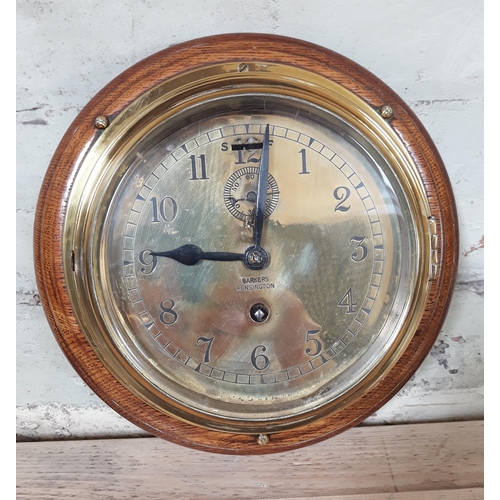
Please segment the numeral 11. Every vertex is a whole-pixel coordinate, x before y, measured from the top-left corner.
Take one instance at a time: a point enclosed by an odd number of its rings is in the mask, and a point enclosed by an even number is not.
[[[195,155],[190,155],[192,175],[190,180],[208,180],[206,169],[206,165],[205,154],[202,154],[198,157],[200,165],[199,168],[202,176],[198,177],[198,167],[196,157]]]

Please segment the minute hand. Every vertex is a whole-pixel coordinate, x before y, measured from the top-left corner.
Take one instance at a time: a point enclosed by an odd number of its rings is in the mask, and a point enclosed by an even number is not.
[[[266,197],[268,182],[269,160],[269,125],[267,125],[265,130],[264,137],[263,146],[259,168],[258,184],[257,189],[257,198],[255,214],[254,230],[253,232],[254,244],[256,247],[260,247],[262,234],[264,217],[266,206]]]

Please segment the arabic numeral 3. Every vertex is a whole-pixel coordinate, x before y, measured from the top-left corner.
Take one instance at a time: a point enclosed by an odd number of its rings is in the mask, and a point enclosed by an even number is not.
[[[368,252],[367,247],[363,243],[367,237],[351,237],[349,241],[351,244],[356,242],[355,251],[351,255],[351,259],[355,262],[361,262],[367,258]]]

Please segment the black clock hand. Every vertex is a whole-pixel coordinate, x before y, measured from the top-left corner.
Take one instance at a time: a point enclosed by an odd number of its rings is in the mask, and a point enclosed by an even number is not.
[[[228,252],[204,252],[198,247],[194,245],[188,244],[173,250],[162,252],[149,252],[153,256],[157,256],[170,258],[185,265],[191,266],[196,264],[201,260],[224,261],[245,261],[245,254],[241,254]]]
[[[242,254],[227,252],[203,252],[199,247],[190,244],[182,246],[173,250],[162,252],[149,252],[153,256],[157,256],[170,258],[177,261],[182,264],[191,266],[196,264],[201,260],[224,261],[243,261],[246,267],[256,270],[264,268],[267,264],[268,258],[267,252],[260,246],[266,203],[266,197],[268,182],[269,158],[269,125],[267,125],[264,136],[263,146],[259,168],[259,172],[256,202],[255,218],[253,235],[254,239],[254,246],[248,248],[246,252]]]
[[[257,199],[255,213],[255,218],[253,235],[255,247],[260,248],[265,210],[266,208],[266,197],[268,182],[269,160],[269,126],[267,124],[264,135],[263,147],[259,167],[259,171],[257,193]]]
[[[201,260],[222,261],[229,262],[242,261],[245,266],[250,269],[255,270],[263,269],[267,265],[268,259],[267,253],[263,248],[252,246],[247,249],[244,254],[228,252],[203,252],[197,245],[188,244],[172,250],[161,252],[150,252],[151,256],[167,257],[176,261],[184,265],[192,266],[196,264]]]

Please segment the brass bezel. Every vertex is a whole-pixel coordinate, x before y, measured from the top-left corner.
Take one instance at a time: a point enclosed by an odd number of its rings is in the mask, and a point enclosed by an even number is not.
[[[118,380],[139,398],[160,411],[195,425],[219,430],[242,433],[273,432],[297,428],[339,411],[363,397],[389,372],[404,352],[416,332],[428,299],[431,262],[431,239],[427,222],[431,212],[426,193],[416,165],[398,135],[376,109],[350,91],[333,81],[301,68],[283,64],[253,61],[246,63],[246,71],[241,72],[241,65],[235,62],[215,64],[183,73],[147,91],[128,106],[117,116],[110,120],[110,124],[86,154],[71,189],[63,233],[63,262],[70,300],[80,326],[99,359]],[[335,114],[361,132],[387,160],[400,182],[411,209],[416,234],[417,270],[411,302],[405,321],[393,345],[372,372],[340,399],[294,419],[260,423],[234,422],[229,425],[226,420],[208,417],[192,411],[175,401],[167,401],[152,387],[144,388],[144,378],[126,362],[119,350],[109,339],[99,308],[102,298],[95,299],[91,268],[97,264],[99,251],[91,248],[95,221],[87,217],[89,210],[105,191],[110,179],[117,174],[108,167],[116,162],[115,155],[122,155],[133,144],[159,123],[182,110],[204,101],[240,92],[256,92],[278,94],[294,99],[306,100]]]

